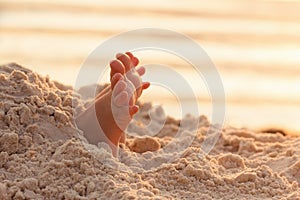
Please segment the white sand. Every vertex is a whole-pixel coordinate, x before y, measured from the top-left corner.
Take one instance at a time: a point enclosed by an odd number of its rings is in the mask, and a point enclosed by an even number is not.
[[[300,138],[268,133],[256,133],[246,130],[231,128],[224,129],[214,149],[204,158],[199,157],[202,151],[200,147],[205,138],[205,133],[210,123],[202,115],[196,137],[190,141],[192,134],[186,130],[184,138],[173,138],[178,129],[179,121],[169,118],[160,133],[152,137],[143,138],[130,136],[120,152],[120,160],[114,159],[106,149],[106,145],[102,144],[96,147],[86,144],[78,138],[79,134],[73,123],[72,94],[71,88],[52,81],[15,64],[1,66],[0,83],[0,183],[0,199],[154,199],[300,199]],[[148,134],[151,129],[147,129],[139,124],[149,121],[148,110],[153,110],[155,120],[159,121],[163,112],[161,108],[151,109],[151,104],[143,104],[142,111],[137,117],[139,122],[130,125],[129,130],[137,135]],[[84,110],[85,103],[78,96],[73,98],[79,110]],[[193,142],[181,155],[180,146]],[[189,117],[184,119],[186,124],[193,123],[196,119]],[[182,155],[175,159],[173,163],[166,162],[170,156],[175,156]],[[157,154],[172,142],[168,152]]]

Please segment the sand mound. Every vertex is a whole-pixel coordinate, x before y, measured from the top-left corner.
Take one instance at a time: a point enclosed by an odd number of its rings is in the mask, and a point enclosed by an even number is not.
[[[299,199],[300,193],[300,138],[287,136],[277,133],[255,133],[248,130],[229,128],[224,129],[216,145],[209,155],[199,158],[202,143],[205,139],[209,123],[205,117],[200,117],[200,122],[196,136],[190,141],[191,145],[186,149],[171,163],[166,163],[156,167],[155,164],[165,162],[166,157],[156,154],[170,144],[172,140],[176,141],[170,150],[169,155],[176,153],[179,146],[188,142],[184,139],[173,138],[178,129],[180,121],[168,117],[162,131],[152,137],[140,137],[141,135],[150,134],[148,129],[141,125],[143,121],[149,120],[149,111],[154,111],[154,117],[158,122],[162,114],[162,108],[152,108],[151,104],[144,104],[136,122],[130,125],[128,131],[135,132],[136,136],[130,136],[126,144],[121,146],[120,161],[112,157],[103,143],[98,147],[92,146],[79,139],[80,133],[76,128],[72,120],[74,111],[72,107],[72,99],[78,110],[84,110],[86,102],[80,99],[79,93],[74,96],[71,88],[52,81],[16,64],[0,66],[0,120],[0,199],[154,199],[287,199]],[[186,117],[186,124],[193,123],[194,118]],[[190,138],[190,131],[185,131],[186,138]]]

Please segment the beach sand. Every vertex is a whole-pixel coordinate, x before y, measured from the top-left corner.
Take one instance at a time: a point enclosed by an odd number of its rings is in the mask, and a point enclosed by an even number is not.
[[[195,118],[188,116],[181,121],[188,125],[199,119],[198,129],[195,136],[190,140],[192,135],[190,131],[185,131],[186,137],[174,137],[179,128],[180,120],[168,117],[163,129],[157,135],[144,137],[138,135],[147,134],[149,130],[140,124],[149,120],[149,110],[153,112],[153,120],[159,121],[163,113],[162,107],[152,108],[150,103],[141,104],[141,111],[136,118],[136,122],[127,128],[138,136],[129,136],[126,144],[121,146],[119,159],[112,157],[106,145],[101,143],[97,147],[87,144],[76,127],[72,119],[75,111],[72,107],[72,99],[78,112],[84,110],[88,102],[81,100],[79,93],[74,95],[71,87],[51,81],[49,77],[44,77],[14,63],[0,66],[0,129],[0,199],[178,199],[300,199],[300,138],[278,133],[256,133],[249,130],[230,127],[224,128],[216,144],[210,153],[201,157],[202,153],[201,145],[207,137],[206,132],[209,126],[209,122],[205,116]],[[166,154],[157,154],[173,141],[175,141]],[[180,151],[180,147],[192,142],[186,149]]]

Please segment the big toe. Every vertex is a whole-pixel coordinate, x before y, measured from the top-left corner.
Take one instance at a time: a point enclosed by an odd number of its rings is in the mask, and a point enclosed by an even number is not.
[[[110,63],[111,72],[110,73],[110,78],[112,79],[113,76],[117,73],[124,74],[125,72],[125,68],[122,62],[121,61],[116,59],[117,60],[112,60]]]
[[[112,91],[112,96],[115,97],[127,88],[127,84],[126,83],[123,79],[118,81],[117,82],[115,85],[115,86]]]
[[[119,80],[120,80],[124,77],[123,76],[121,73],[117,73],[113,75],[111,79],[111,88],[114,89]]]
[[[122,62],[122,63],[125,68],[125,72],[128,72],[132,67],[132,62],[130,58],[127,54],[120,53],[119,52],[116,56],[117,59]]]

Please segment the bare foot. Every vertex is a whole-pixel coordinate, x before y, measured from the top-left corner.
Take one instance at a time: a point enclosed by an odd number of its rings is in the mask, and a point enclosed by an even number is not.
[[[116,55],[116,60],[111,61],[110,66],[111,68],[110,79],[119,77],[118,73],[122,74],[123,76],[125,72],[126,77],[133,83],[135,84],[136,91],[135,95],[135,99],[132,99],[133,103],[137,101],[137,98],[141,96],[143,90],[148,88],[150,84],[147,82],[142,83],[142,86],[140,86],[141,80],[140,81],[140,76],[144,75],[145,71],[145,67],[140,67],[135,71],[139,74],[138,75],[134,73],[130,72],[130,70],[135,70],[134,68],[138,65],[139,61],[136,57],[134,57],[132,53],[128,52],[126,54],[122,54],[120,53]],[[111,91],[111,84],[104,89],[97,95],[96,99],[103,97],[103,96]],[[126,135],[125,137],[125,132],[123,132],[119,141],[121,143],[125,143]],[[116,77],[113,76],[116,75]]]
[[[125,136],[124,132],[133,116],[138,110],[138,106],[134,104],[141,95],[143,90],[149,87],[150,83],[146,82],[144,84],[141,80],[141,76],[145,73],[145,68],[141,67],[136,70],[135,68],[138,64],[139,60],[129,52],[125,54],[116,54],[116,60],[111,61],[110,65],[111,69],[111,85],[106,88],[96,96],[94,103],[86,111],[76,118],[76,122],[79,129],[83,131],[85,136],[90,143],[97,144],[100,142],[104,142],[108,143],[112,150],[114,156],[117,156],[118,145],[119,141],[124,142],[125,140]]]

